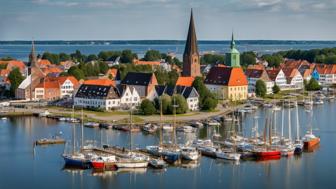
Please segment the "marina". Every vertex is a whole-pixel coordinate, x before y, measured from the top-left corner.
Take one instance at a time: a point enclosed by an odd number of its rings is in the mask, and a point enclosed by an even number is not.
[[[23,163],[34,169],[34,175],[27,175],[29,179],[34,180],[44,178],[43,170],[49,170],[50,174],[63,180],[72,178],[76,184],[90,185],[90,183],[97,187],[101,186],[102,182],[114,183],[118,182],[121,187],[132,187],[135,183],[142,182],[147,183],[151,188],[157,185],[167,188],[180,186],[175,181],[176,176],[194,180],[190,183],[184,183],[184,185],[200,188],[205,187],[206,183],[203,179],[210,179],[213,187],[227,186],[234,188],[231,184],[238,178],[247,181],[238,185],[242,187],[248,187],[244,184],[255,179],[261,181],[255,184],[262,188],[276,185],[282,187],[297,186],[306,187],[319,186],[312,183],[303,182],[305,178],[313,176],[304,171],[309,164],[310,172],[324,172],[320,165],[326,165],[331,172],[335,166],[330,157],[334,152],[324,146],[336,144],[335,137],[336,130],[331,123],[336,121],[334,117],[329,115],[336,113],[336,103],[327,101],[323,105],[313,106],[314,112],[311,120],[309,114],[303,106],[297,106],[298,108],[285,109],[284,123],[291,122],[291,132],[296,133],[296,113],[299,119],[299,137],[303,142],[310,139],[306,134],[312,132],[314,136],[320,138],[320,144],[308,149],[304,149],[302,155],[282,155],[284,151],[264,151],[263,142],[259,141],[261,146],[253,154],[246,151],[248,145],[241,142],[242,138],[247,138],[252,141],[256,127],[255,121],[258,120],[259,137],[262,135],[269,108],[260,108],[252,113],[244,114],[239,124],[225,121],[218,127],[214,125],[210,126],[205,123],[203,128],[198,129],[194,132],[188,132],[187,128],[176,132],[176,144],[181,147],[181,161],[176,164],[162,161],[159,156],[154,156],[146,153],[145,147],[160,143],[159,130],[149,135],[144,132],[126,132],[122,130],[108,129],[96,129],[85,127],[80,123],[70,123],[44,117],[9,117],[2,121],[1,134],[5,144],[9,142],[7,132],[13,133],[14,139],[24,145],[14,145],[12,150],[23,148],[27,152],[13,159]],[[72,129],[76,130],[75,148],[80,150],[81,142],[81,130],[83,129],[85,141],[83,149],[87,155],[72,156],[73,159],[84,159],[91,155],[91,161],[81,161],[82,168],[96,168],[84,170],[66,166],[62,157],[63,151],[67,148],[62,145],[50,146],[46,148],[36,147],[34,152],[29,144],[35,138],[42,138],[50,133],[57,133],[61,132],[71,147]],[[162,135],[162,142],[169,145],[173,131],[168,132],[164,131]],[[277,133],[281,133],[282,118],[281,111],[276,114]],[[147,162],[140,159],[135,163],[135,161],[129,162],[129,154],[133,154],[133,158],[139,158],[139,154],[150,158]],[[13,170],[5,164],[4,171],[10,175],[16,174],[21,168]],[[209,139],[219,134],[217,139],[222,146],[221,150],[217,150],[218,144],[213,144]],[[19,184],[10,179],[2,182],[9,186],[16,186]],[[334,175],[327,175],[320,173],[323,175],[314,175],[314,178],[323,176],[326,181],[332,179]],[[283,136],[289,137],[288,123],[283,130]],[[236,143],[237,150],[225,147],[231,140],[231,145]],[[235,132],[241,137],[232,137],[232,128],[236,128]],[[132,153],[129,149],[130,135],[133,142]],[[56,187],[72,187],[68,181],[66,186],[60,183]],[[9,161],[10,156],[1,156],[2,161]],[[198,157],[193,146],[197,148],[202,157]],[[88,145],[86,141],[95,141],[92,146]],[[44,183],[39,183],[34,186],[45,187]],[[154,170],[164,170],[158,175]],[[0,151],[5,152],[10,149],[6,147]],[[156,178],[164,178],[163,184]],[[292,119],[287,119],[289,111]],[[170,154],[174,151],[166,151],[166,155]],[[293,137],[293,146],[297,138]],[[136,177],[137,181],[128,179]],[[133,169],[134,166],[142,168]],[[257,175],[251,173],[257,171]],[[312,122],[313,128],[309,127]],[[63,157],[67,160],[68,155]],[[272,140],[276,141],[274,135]]]

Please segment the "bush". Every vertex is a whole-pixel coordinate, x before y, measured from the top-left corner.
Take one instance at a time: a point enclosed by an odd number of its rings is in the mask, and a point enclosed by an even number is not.
[[[140,106],[140,110],[142,114],[147,115],[151,115],[155,113],[156,111],[154,104],[150,101],[150,100],[146,99],[142,101]]]
[[[321,87],[317,81],[313,78],[311,78],[309,82],[305,85],[306,90],[311,91],[316,91],[321,89]]]
[[[280,92],[280,89],[278,85],[277,87],[276,83],[272,88],[273,93],[276,94]]]
[[[185,98],[181,95],[179,94],[175,94],[172,98],[172,102],[171,107],[172,111],[170,112],[175,113],[173,112],[174,98],[175,100],[175,104],[177,105],[176,110],[176,114],[182,114],[187,112],[188,108],[187,102]]]
[[[259,97],[265,97],[265,96],[267,92],[267,90],[265,82],[261,80],[259,80],[256,82],[255,91],[256,95]]]

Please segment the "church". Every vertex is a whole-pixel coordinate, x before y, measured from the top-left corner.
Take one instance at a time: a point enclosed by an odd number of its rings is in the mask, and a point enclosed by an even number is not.
[[[226,66],[222,66],[218,65],[211,68],[205,79],[204,83],[209,90],[217,95],[219,99],[227,99],[231,101],[237,101],[246,100],[248,96],[248,81],[245,75],[243,70],[240,65],[240,54],[236,47],[233,34],[232,35],[230,49],[228,53],[226,53],[225,58]]]

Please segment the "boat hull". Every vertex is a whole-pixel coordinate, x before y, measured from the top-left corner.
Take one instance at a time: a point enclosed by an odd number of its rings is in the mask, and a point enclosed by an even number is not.
[[[281,152],[279,151],[261,151],[259,152],[255,152],[256,157],[260,158],[267,157],[277,156],[281,156]]]
[[[146,161],[142,162],[116,162],[116,166],[119,168],[146,168],[148,166],[148,162],[144,162]]]
[[[317,137],[308,141],[304,141],[304,148],[307,149],[308,149],[312,148],[316,146],[320,143],[320,138]]]
[[[91,168],[91,163],[89,161],[80,159],[75,159],[68,156],[63,156],[64,162],[65,160],[65,165],[67,166],[74,167],[78,168],[87,169]]]

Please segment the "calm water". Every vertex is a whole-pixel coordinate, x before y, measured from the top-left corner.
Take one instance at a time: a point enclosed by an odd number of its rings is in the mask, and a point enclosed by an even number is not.
[[[71,140],[71,124],[59,122],[50,119],[31,117],[22,117],[0,120],[0,188],[8,189],[13,188],[120,188],[205,188],[259,188],[334,188],[336,173],[336,152],[335,148],[336,142],[336,102],[315,107],[314,118],[315,134],[321,137],[321,146],[312,153],[305,153],[299,157],[282,158],[278,160],[257,162],[253,161],[242,161],[238,164],[202,157],[200,164],[190,165],[184,168],[180,167],[170,167],[163,172],[150,169],[133,172],[116,172],[94,173],[90,170],[71,170],[63,169],[64,162],[61,156],[64,149],[64,145],[59,145],[44,147],[37,147],[34,155],[32,142],[39,138],[51,136],[61,131],[67,140]],[[128,146],[129,137],[127,133],[111,130],[104,130],[85,128],[85,139],[101,141],[105,143],[123,146]],[[141,147],[158,142],[159,136],[145,135],[139,133],[132,136],[135,146]],[[250,135],[254,114],[245,117],[243,123],[243,131],[246,136]],[[308,114],[300,108],[299,114],[301,119],[301,130],[306,130]],[[212,128],[204,128],[197,135],[204,138],[213,132]],[[178,141],[182,143],[196,138],[192,135],[184,136],[178,135]],[[256,113],[260,116],[259,129],[261,132],[263,124],[264,109]],[[225,136],[226,125],[220,129],[221,134]],[[292,115],[293,126],[295,123],[295,114],[293,110]],[[76,126],[78,136],[80,132],[80,125]],[[281,117],[279,112],[278,121],[279,130]],[[293,127],[293,137],[296,131]]]
[[[142,57],[147,50],[154,49],[163,52],[174,52],[180,59],[184,49],[184,41],[149,41],[143,42],[121,41],[113,43],[114,42],[108,43],[103,41],[95,42],[86,41],[78,42],[64,42],[66,41],[56,42],[41,41],[36,43],[36,51],[40,54],[47,51],[54,53],[61,53],[59,52],[72,53],[77,50],[79,50],[85,54],[97,54],[101,51],[110,50],[119,50],[130,49]],[[284,50],[297,49],[305,50],[317,48],[336,47],[336,41],[264,41],[252,40],[250,41],[237,41],[238,48],[241,52],[246,51],[255,51],[262,54],[275,52]],[[30,52],[31,48],[30,42],[0,42],[0,57],[10,56],[19,59],[26,61]],[[225,53],[229,48],[229,41],[202,41],[198,43],[200,52],[213,51],[220,53]]]

